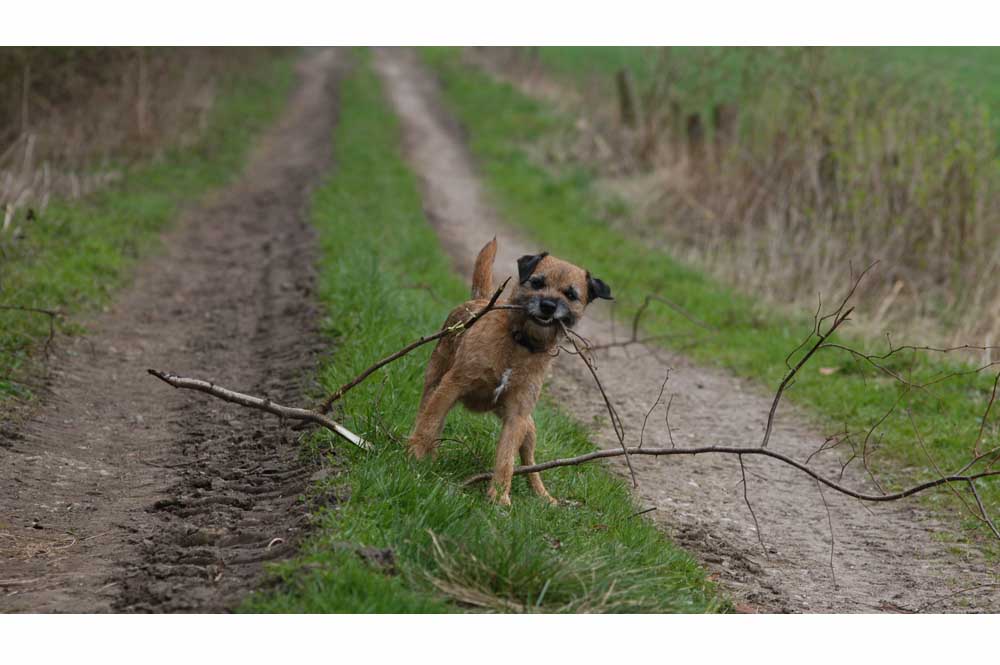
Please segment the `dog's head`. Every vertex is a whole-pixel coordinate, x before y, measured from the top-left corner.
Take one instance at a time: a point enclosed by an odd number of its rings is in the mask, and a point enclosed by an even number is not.
[[[587,305],[597,299],[612,299],[610,288],[601,280],[591,276],[589,271],[544,253],[534,255],[527,255],[518,259],[518,285],[512,294],[511,302],[524,307],[527,326],[557,330],[560,322],[567,327],[575,325],[582,315]]]

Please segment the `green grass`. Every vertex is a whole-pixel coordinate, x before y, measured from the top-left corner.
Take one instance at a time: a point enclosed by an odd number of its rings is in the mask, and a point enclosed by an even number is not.
[[[4,238],[0,250],[0,304],[55,309],[71,315],[90,310],[108,301],[109,295],[127,278],[131,266],[155,244],[156,234],[175,218],[185,203],[193,203],[210,190],[224,184],[239,171],[254,137],[277,116],[295,79],[290,55],[270,59],[262,66],[233,77],[226,84],[213,111],[204,137],[195,147],[172,150],[154,162],[128,170],[122,183],[79,201],[53,201],[36,221],[16,220],[24,229],[23,238]],[[29,365],[48,333],[48,317],[0,310],[0,400],[13,395],[29,398],[31,389],[16,380],[31,372]],[[77,327],[69,323],[61,326],[62,332],[73,332]]]
[[[891,75],[912,78],[927,76],[947,80],[996,108],[1000,103],[1000,47],[836,47],[829,49],[847,63],[882,69]],[[609,78],[620,68],[627,68],[640,78],[647,78],[655,74],[655,64],[664,51],[662,47],[574,47],[544,47],[539,50],[540,61],[554,72],[576,78],[602,77]],[[719,59],[725,72],[703,72],[702,77],[724,77],[735,82],[737,70],[746,64],[746,49],[729,49],[722,47],[669,47],[667,56],[680,60],[690,60],[706,55]],[[753,49],[761,55],[776,49]]]
[[[461,479],[490,467],[499,424],[491,417],[456,410],[449,418],[439,459],[415,463],[405,452],[403,442],[414,418],[429,346],[389,366],[347,395],[339,413],[346,425],[374,441],[376,452],[366,454],[320,433],[308,443],[316,454],[335,450],[344,470],[316,494],[341,498],[317,513],[318,529],[298,559],[275,567],[281,581],[278,589],[259,593],[243,609],[255,612],[443,612],[464,610],[613,611],[698,612],[725,609],[701,569],[648,522],[633,516],[637,508],[622,481],[597,465],[548,473],[549,491],[570,503],[555,508],[531,495],[523,478],[515,478],[512,508],[496,508],[485,498],[484,487],[461,488]],[[343,84],[342,107],[334,137],[334,163],[340,165],[315,194],[312,215],[321,240],[320,293],[329,313],[324,326],[337,350],[321,370],[322,385],[331,391],[373,361],[420,335],[438,329],[452,305],[467,298],[468,285],[456,277],[424,215],[415,177],[402,162],[397,123],[381,94],[379,83],[365,61]],[[546,403],[537,408],[540,459],[593,450],[583,430]],[[389,574],[358,556],[353,547],[392,548],[396,572]],[[435,294],[413,286],[434,283]]]
[[[843,49],[845,54],[866,62],[870,66],[883,69],[891,75],[906,78],[919,86],[920,80],[926,77],[946,81],[960,90],[973,95],[990,107],[995,116],[1000,109],[1000,48],[994,47],[865,47],[853,49]]]
[[[685,352],[700,362],[720,366],[775,389],[786,371],[785,359],[812,327],[812,311],[797,317],[761,308],[750,298],[720,284],[662,252],[616,232],[616,216],[629,214],[625,202],[601,200],[591,185],[593,176],[582,167],[557,169],[538,163],[536,146],[554,133],[569,131],[571,121],[482,72],[462,64],[453,49],[429,49],[424,56],[442,79],[446,101],[466,129],[472,150],[503,217],[524,230],[545,249],[585,266],[612,286],[621,316],[630,316],[647,293],[662,293],[699,319],[719,329],[715,335],[704,335],[681,317],[664,308],[645,318],[647,334],[697,334],[701,339]],[[907,465],[906,478],[932,476],[934,470],[917,442],[907,410],[911,411],[932,458],[945,470],[955,470],[969,457],[992,386],[992,376],[983,374],[938,384],[928,391],[910,390],[840,353],[824,350],[799,376],[787,396],[798,403],[812,408],[833,431],[845,428],[864,434],[899,400],[901,407],[874,430],[880,456],[888,455],[894,465],[878,465],[888,473]],[[961,367],[926,355],[899,354],[888,365],[917,383]],[[1000,481],[979,481],[984,502],[995,511],[1000,505]],[[833,292],[824,294],[825,303],[846,292],[848,275],[830,276]],[[985,449],[1000,444],[997,418],[986,429]],[[950,502],[950,494],[938,493],[928,500]],[[820,374],[819,367],[835,367],[836,374]],[[752,445],[758,441],[753,436],[745,443]]]

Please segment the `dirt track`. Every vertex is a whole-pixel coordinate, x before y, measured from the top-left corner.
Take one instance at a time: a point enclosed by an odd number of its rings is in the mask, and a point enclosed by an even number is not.
[[[301,460],[295,438],[273,419],[169,388],[146,374],[147,366],[212,379],[221,384],[296,402],[319,344],[312,296],[312,231],[305,218],[309,189],[328,166],[340,56],[333,50],[312,51],[299,66],[300,83],[281,119],[257,146],[242,177],[211,201],[187,213],[180,224],[164,238],[165,251],[140,267],[133,283],[110,309],[87,324],[91,334],[67,344],[54,363],[48,394],[15,437],[0,448],[0,611],[70,612],[117,611],[218,611],[231,608],[259,577],[263,561],[287,556],[306,524],[308,507],[297,500],[317,467]]]
[[[740,604],[764,611],[829,612],[920,611],[1000,611],[997,570],[973,550],[956,555],[932,537],[943,526],[913,501],[868,507],[826,491],[835,538],[831,565],[831,541],[827,512],[816,484],[805,476],[763,460],[746,460],[750,495],[768,552],[764,555],[744,500],[737,459],[725,457],[673,458],[635,460],[640,483],[639,501],[657,509],[649,515],[680,543],[695,554]],[[436,83],[408,50],[381,49],[376,63],[403,123],[409,159],[422,179],[426,209],[459,271],[468,276],[477,251],[494,234],[499,238],[498,270],[512,270],[517,256],[541,250],[500,222],[489,206],[454,120],[442,108]],[[759,442],[770,398],[760,389],[721,372],[694,366],[683,358],[649,348],[607,351],[600,361],[600,374],[628,429],[632,444],[637,443],[639,425],[656,396],[669,368],[672,372],[663,403],[672,393],[671,423],[678,445],[746,445]],[[581,423],[607,418],[603,404],[583,364],[565,353],[557,362],[548,388]],[[784,407],[769,447],[804,460],[824,438],[800,412]],[[601,305],[594,306],[579,330],[597,344],[612,340],[612,332]],[[668,442],[662,403],[650,418],[644,436],[648,445]],[[601,446],[618,447],[609,425],[594,431]],[[835,476],[840,464],[831,459],[816,467]],[[844,480],[864,489],[866,479],[848,473]],[[544,447],[540,445],[539,460],[545,460]]]

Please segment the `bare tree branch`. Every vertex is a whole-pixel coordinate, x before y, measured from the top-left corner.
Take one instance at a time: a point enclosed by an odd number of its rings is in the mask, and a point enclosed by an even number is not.
[[[639,327],[642,319],[652,302],[659,302],[665,304],[694,325],[713,334],[718,333],[718,329],[698,319],[670,300],[657,294],[648,294],[633,316],[631,328],[631,337],[620,342],[615,338],[614,325],[614,318],[612,314],[612,341],[604,344],[589,345],[590,351],[604,350],[619,347],[626,347],[634,345],[644,345],[650,342],[668,340],[681,336],[674,334],[666,334],[654,335],[642,338],[639,337]]]
[[[268,399],[237,392],[204,380],[183,377],[153,369],[147,369],[148,373],[176,388],[189,389],[205,393],[222,400],[242,406],[267,412],[291,420],[310,421],[322,426],[356,446],[365,450],[372,450],[371,444],[348,430],[335,421],[320,413],[311,410],[280,405]]]
[[[854,281],[851,287],[839,306],[827,315],[821,317],[822,299],[820,298],[814,320],[813,329],[798,347],[790,353],[785,362],[789,369],[776,391],[772,403],[768,416],[764,435],[761,444],[761,448],[766,448],[770,440],[777,409],[784,392],[804,365],[808,362],[817,351],[824,347],[826,342],[844,322],[848,320],[854,308],[846,306],[866,275],[878,262],[868,266]],[[794,366],[790,366],[790,359],[797,351],[804,347],[815,336],[817,340]],[[832,318],[832,323],[825,332],[821,330],[823,322]]]
[[[626,451],[630,455],[647,455],[654,456],[720,454],[741,455],[758,455],[774,459],[798,469],[823,484],[838,492],[863,501],[874,502],[885,502],[894,501],[921,493],[945,484],[954,483],[963,483],[982,478],[1000,476],[1000,469],[980,472],[966,475],[954,474],[933,479],[894,493],[880,494],[868,494],[851,489],[822,475],[810,467],[787,456],[768,449],[756,447],[704,446],[689,448],[630,448]],[[556,459],[534,465],[517,467],[513,470],[514,475],[544,471],[558,467],[578,465],[599,459],[623,456],[625,452],[617,449],[610,449],[597,451],[573,457]],[[492,477],[492,472],[485,472],[468,477],[462,485],[470,485],[487,480]]]
[[[770,440],[777,409],[784,392],[801,369],[824,344],[829,337],[845,322],[853,311],[853,307],[838,314],[828,330],[824,333],[820,333],[817,340],[796,364],[792,369],[788,371],[776,391],[768,416],[764,435],[761,444],[761,448],[766,448]]]
[[[673,394],[667,404],[665,418],[671,447],[645,448],[644,435],[648,418],[662,399],[669,376],[668,372],[656,398],[643,420],[638,447],[631,448],[626,444],[624,425],[600,379],[592,352],[595,347],[578,333],[564,326],[562,330],[573,346],[573,353],[583,360],[604,400],[620,449],[606,450],[514,468],[514,475],[540,472],[559,467],[578,465],[600,459],[624,456],[634,486],[638,486],[631,455],[655,456],[717,454],[736,455],[740,465],[744,498],[753,519],[759,541],[766,554],[762,533],[748,493],[744,456],[762,456],[790,466],[806,474],[815,481],[826,509],[831,537],[831,573],[836,584],[836,574],[833,564],[835,541],[831,512],[823,490],[824,486],[864,503],[894,501],[944,486],[958,495],[976,518],[988,525],[999,540],[1000,534],[982,502],[975,485],[975,480],[1000,476],[1000,469],[992,468],[1000,459],[1000,445],[985,451],[980,450],[989,416],[1000,386],[1000,373],[993,383],[993,391],[985,410],[973,450],[973,458],[958,471],[946,476],[928,454],[938,477],[895,492],[886,492],[871,469],[869,457],[875,446],[873,438],[877,429],[901,404],[904,396],[912,389],[920,389],[953,376],[979,372],[997,363],[976,369],[951,373],[923,384],[913,383],[880,362],[904,350],[945,352],[954,350],[984,348],[965,346],[948,349],[909,346],[893,347],[890,339],[888,352],[882,355],[868,354],[828,340],[848,320],[853,310],[848,304],[871,265],[853,283],[846,297],[833,312],[821,316],[822,300],[813,318],[813,330],[786,359],[788,370],[777,389],[769,411],[764,438],[758,447],[721,445],[676,448],[669,420]],[[860,446],[845,425],[843,433],[828,438],[803,462],[767,448],[780,400],[797,375],[818,351],[826,348],[846,350],[858,361],[865,360],[902,384],[903,393],[874,425],[868,428]],[[497,302],[509,280],[499,287],[485,306],[466,320],[444,328],[435,334],[422,337],[370,366],[327,398],[317,411],[274,404],[269,399],[239,393],[202,380],[185,378],[151,369],[151,374],[175,387],[197,390],[224,400],[291,419],[319,424],[359,447],[370,449],[370,444],[347,430],[324,414],[334,402],[378,370],[421,346],[450,334],[460,334],[493,309],[515,309],[519,307]],[[850,445],[852,453],[843,464],[836,480],[823,475],[809,466],[814,456],[846,443]],[[844,469],[858,457],[880,494],[871,494],[843,485]],[[642,312],[654,301],[671,302],[649,295],[632,322],[632,339],[625,343],[639,343],[638,328]],[[978,513],[970,507],[954,484],[967,484],[976,502]],[[490,479],[493,473],[485,472],[468,477],[463,484],[469,485]],[[917,443],[927,452],[919,430],[913,423]],[[803,349],[807,349],[793,366],[791,359]]]

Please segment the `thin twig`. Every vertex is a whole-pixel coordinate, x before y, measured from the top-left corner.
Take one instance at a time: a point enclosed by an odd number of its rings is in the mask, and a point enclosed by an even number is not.
[[[983,519],[998,539],[1000,539],[1000,532],[987,512],[977,490],[974,481],[970,480],[969,479],[968,484],[980,511]]]
[[[61,312],[54,310],[16,305],[4,305],[0,304],[0,310],[11,311],[19,311],[28,313],[41,314],[49,317],[49,332],[44,347],[45,355],[49,354],[50,348],[55,336],[55,324],[56,318],[62,316]]]
[[[670,369],[668,368],[666,375],[656,399],[649,409],[646,413],[641,428],[640,435],[639,448],[642,447],[644,439],[644,433],[648,419],[655,407],[659,404],[668,381],[670,377]]]
[[[835,318],[829,329],[824,333],[820,334],[814,345],[809,349],[792,369],[788,371],[777,389],[769,411],[764,436],[761,443],[761,448],[767,448],[773,429],[773,425],[777,409],[784,392],[801,369],[823,345],[827,338],[835,332],[840,325],[844,323],[852,312],[854,308],[849,308]]]
[[[624,427],[616,410],[612,404],[601,382],[591,358],[582,351],[575,338],[576,333],[570,334],[572,331],[560,322],[562,329],[587,367],[596,383],[607,408],[615,433],[621,447],[621,452],[624,456],[630,473],[634,488],[638,488],[638,483],[625,442],[625,436]],[[586,339],[582,338],[586,344]]]
[[[742,454],[738,455],[742,479],[743,493],[744,501],[748,508],[754,523],[757,537],[765,558],[768,558],[767,549],[762,538],[762,534],[757,517],[748,496],[748,486],[745,467]]]
[[[829,564],[834,586],[835,588],[837,584],[834,562],[835,538],[831,512],[820,482],[816,480],[816,485],[825,508],[827,516],[831,542],[830,547],[830,555]]]
[[[993,385],[991,396],[983,415],[979,432],[973,447],[973,453],[976,458],[981,455],[979,447],[984,435],[984,431],[987,423],[990,412],[996,400],[997,393],[1000,382],[1000,372],[998,372]]]
[[[670,411],[675,395],[676,394],[671,394],[666,407],[665,414],[665,423],[670,443],[672,448],[677,448],[672,434],[672,430],[669,419]]]
[[[653,300],[665,304],[693,324],[709,332],[718,332],[718,329],[698,319],[670,300],[658,294],[647,294],[642,304],[637,310],[633,317],[632,326],[632,341],[637,339],[639,323],[645,311]]]
[[[916,423],[911,411],[908,408],[906,412],[910,423],[916,437],[916,441],[930,464],[939,476],[944,475],[940,468],[926,446],[923,436]],[[985,521],[974,511],[960,491],[948,483],[947,487],[959,500],[973,518],[981,521]]]
[[[955,592],[947,594],[916,608],[915,613],[921,613],[930,607],[955,597],[968,593],[982,589],[991,588],[1000,588],[1000,583],[985,583],[961,589]]]
[[[642,318],[646,313],[651,302],[655,301],[665,304],[693,324],[713,334],[717,333],[718,329],[696,318],[687,312],[677,304],[658,294],[648,294],[633,316],[631,327],[631,337],[625,340],[617,341],[614,326],[614,318],[612,314],[612,341],[608,343],[588,345],[591,351],[604,350],[621,347],[625,348],[635,345],[645,345],[650,342],[661,341],[680,336],[676,334],[662,334],[639,338],[639,328]]]
[[[848,320],[854,308],[846,308],[849,301],[866,275],[878,262],[870,264],[854,281],[853,284],[839,306],[827,315],[820,317],[818,308],[814,321],[814,327],[810,334],[797,349],[801,349],[807,341],[816,336],[817,340],[794,366],[790,368],[777,389],[770,408],[761,447],[766,448],[769,442],[773,429],[773,425],[777,409],[784,392],[791,384],[797,374],[816,352],[825,346],[826,341],[831,337],[842,324]],[[821,331],[822,322],[832,318],[833,320],[826,332]],[[786,359],[786,366],[789,365],[790,355]]]

